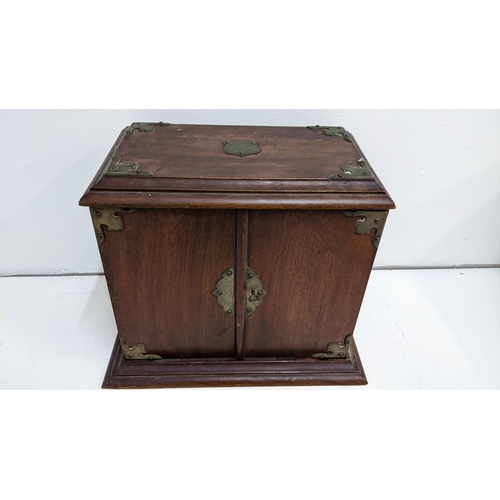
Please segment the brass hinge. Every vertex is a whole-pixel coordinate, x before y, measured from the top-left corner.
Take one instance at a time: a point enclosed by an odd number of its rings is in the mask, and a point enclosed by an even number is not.
[[[152,132],[155,130],[155,126],[167,126],[171,124],[167,123],[161,122],[154,123],[134,122],[127,128],[125,133],[125,137],[128,137],[132,135],[136,132]]]
[[[91,207],[90,210],[92,220],[98,244],[101,245],[105,240],[105,234],[101,226],[106,226],[109,231],[118,231],[123,230],[124,226],[122,217],[116,213],[120,212],[125,213],[131,213],[136,211],[136,208],[125,208],[103,207]]]
[[[124,162],[121,161],[121,157],[119,155],[115,154],[110,160],[109,164],[105,170],[105,175],[131,175],[154,176],[151,172],[139,169],[139,163],[130,161]]]
[[[355,233],[363,235],[370,234],[374,231],[372,239],[372,243],[375,248],[378,248],[380,241],[387,217],[389,211],[343,211],[344,215],[350,217],[359,217],[360,219],[356,221],[355,229]]]
[[[325,136],[340,136],[344,138],[347,142],[352,142],[352,137],[350,133],[343,127],[338,126],[334,127],[321,126],[318,125],[314,126],[308,126],[307,128],[314,130],[322,130]]]
[[[314,358],[322,359],[345,358],[349,357],[349,346],[353,338],[353,334],[351,333],[346,336],[343,343],[335,342],[327,344],[327,353],[318,353],[311,356]]]
[[[134,344],[128,345],[126,338],[122,335],[119,335],[120,343],[124,357],[130,360],[148,360],[161,359],[160,355],[146,353],[146,349],[144,344]]]
[[[217,282],[215,288],[210,293],[216,297],[218,305],[222,307],[225,312],[230,316],[234,316],[235,306],[235,267],[230,267],[222,273],[221,277]],[[257,274],[250,268],[247,268],[246,287],[246,291],[245,316],[247,317],[251,315],[262,302],[262,299],[269,293],[263,289],[263,285]]]
[[[345,179],[362,179],[373,178],[373,175],[366,162],[363,158],[357,159],[357,165],[349,166],[340,166],[341,173],[337,174],[333,174],[328,177],[330,179],[342,178]]]

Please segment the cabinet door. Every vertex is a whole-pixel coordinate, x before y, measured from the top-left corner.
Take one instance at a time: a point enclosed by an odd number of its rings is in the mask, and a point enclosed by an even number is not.
[[[353,331],[375,255],[376,250],[372,243],[372,235],[355,234],[356,219],[346,216],[340,211],[310,211],[256,210],[249,212],[249,226],[248,265],[257,274],[268,294],[256,311],[246,318],[244,346],[245,357],[309,357],[314,353],[325,352],[328,342],[343,342],[345,336]]]
[[[139,209],[132,213],[119,213],[123,220],[123,231],[105,231],[105,242],[99,246],[119,333],[125,337],[128,344],[144,344],[148,353],[157,354],[165,358],[208,357],[234,357],[235,329],[234,319],[217,306],[215,298],[210,293],[221,273],[235,263],[236,211],[230,210]]]

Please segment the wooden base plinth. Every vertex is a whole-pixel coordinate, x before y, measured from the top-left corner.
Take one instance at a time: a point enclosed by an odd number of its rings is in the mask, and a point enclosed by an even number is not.
[[[282,360],[278,359],[239,360],[231,359],[200,359],[178,360],[132,361],[124,359],[119,341],[117,336],[102,388],[160,388],[193,387],[251,386],[330,385],[366,385],[367,381],[355,343],[351,341],[350,358],[325,360],[309,359]]]

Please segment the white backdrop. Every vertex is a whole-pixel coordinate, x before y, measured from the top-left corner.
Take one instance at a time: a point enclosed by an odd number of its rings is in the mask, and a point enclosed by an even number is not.
[[[134,121],[161,121],[175,123],[306,126],[319,124],[344,126],[355,136],[362,149],[395,201],[398,209],[391,211],[375,263],[376,267],[480,265],[500,264],[500,226],[495,218],[500,211],[500,111],[496,110],[15,110],[2,110],[0,114],[0,267],[1,275],[35,274],[96,273],[102,270],[88,209],[77,206],[79,200],[122,128]]]

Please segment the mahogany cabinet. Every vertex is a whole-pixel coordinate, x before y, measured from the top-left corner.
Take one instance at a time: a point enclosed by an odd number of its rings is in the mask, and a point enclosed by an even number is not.
[[[163,123],[134,123],[123,130],[79,204],[89,207],[119,333],[102,387],[117,388],[264,385],[307,385],[366,384],[366,379],[352,334],[389,209],[396,207],[351,134],[341,127],[273,127],[178,125]]]

